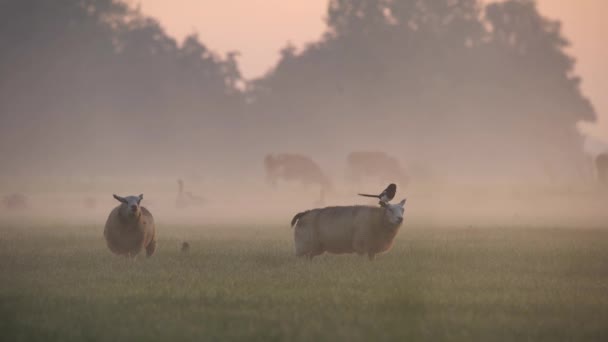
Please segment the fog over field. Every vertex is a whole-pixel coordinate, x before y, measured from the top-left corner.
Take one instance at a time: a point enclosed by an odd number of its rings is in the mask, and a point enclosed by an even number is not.
[[[604,197],[594,159],[608,149],[601,137],[595,137],[593,153],[585,149],[585,137],[576,127],[593,124],[598,118],[589,100],[580,92],[580,79],[573,71],[575,59],[564,52],[569,43],[561,34],[559,22],[540,14],[532,1],[517,0],[484,4],[473,0],[455,2],[329,1],[326,19],[326,33],[300,50],[286,43],[278,63],[258,79],[244,79],[239,69],[238,52],[219,55],[195,33],[179,42],[167,34],[156,20],[119,1],[67,1],[57,5],[40,1],[10,1],[3,5],[0,65],[0,191],[5,197],[18,192],[28,197],[28,210],[15,212],[5,206],[2,213],[9,216],[37,216],[98,221],[114,204],[110,194],[145,194],[145,204],[159,212],[160,221],[182,220],[245,221],[252,219],[287,222],[294,211],[322,204],[373,203],[354,196],[359,191],[379,191],[391,181],[399,184],[398,196],[411,198],[411,217],[440,222],[461,219],[463,224],[477,224],[481,219],[519,221],[531,220],[601,222]],[[312,159],[335,186],[318,202],[319,186],[281,180],[272,188],[265,179],[264,158],[267,154],[296,153]],[[407,177],[406,182],[370,175],[354,180],[348,177],[347,155],[361,151],[381,151],[399,162]],[[180,211],[175,208],[178,178],[185,180],[185,190],[205,199],[205,204]],[[95,201],[94,208],[83,208],[86,197]]]
[[[256,79],[242,76],[239,48],[220,54],[205,41],[205,31],[176,40],[160,23],[129,0],[12,0],[0,2],[0,340],[116,341],[195,340],[424,340],[429,341],[547,340],[607,340],[608,242],[608,140],[596,131],[600,116],[580,86],[582,80],[558,20],[545,16],[532,0],[328,0],[323,35],[301,47],[285,41],[278,62]],[[398,190],[390,205],[357,193],[378,194],[393,182]],[[370,208],[343,208],[297,214],[313,208],[367,204]],[[125,204],[113,216],[106,234],[103,227],[118,199]],[[302,249],[311,260],[294,257],[294,246]],[[137,254],[144,246],[149,258]]]

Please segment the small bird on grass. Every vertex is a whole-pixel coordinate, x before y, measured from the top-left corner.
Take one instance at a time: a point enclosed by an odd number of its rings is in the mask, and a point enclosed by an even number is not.
[[[370,197],[377,198],[382,202],[387,203],[391,201],[395,196],[397,187],[396,184],[392,183],[390,184],[389,184],[387,188],[378,195],[364,194],[359,193],[358,195],[366,197]]]

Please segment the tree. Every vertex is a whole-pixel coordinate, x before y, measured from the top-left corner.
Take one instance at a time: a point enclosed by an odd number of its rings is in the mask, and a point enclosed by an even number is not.
[[[160,24],[120,0],[66,0],[58,3],[41,0],[8,0],[0,3],[0,132],[0,169],[13,172],[41,170],[45,173],[86,170],[92,173],[116,174],[123,171],[111,164],[131,164],[135,154],[141,170],[159,168],[157,159],[139,151],[153,151],[162,155],[168,165],[179,165],[195,159],[193,153],[200,153],[218,136],[217,127],[225,127],[237,120],[244,103],[244,96],[237,86],[241,78],[235,54],[222,58],[206,47],[196,35],[189,36],[180,44],[166,34]]]
[[[404,160],[433,166],[447,177],[458,176],[474,178],[483,175],[493,175],[502,180],[532,176],[541,177],[547,163],[571,177],[582,157],[582,143],[574,126],[580,120],[594,120],[596,114],[578,88],[579,79],[573,75],[573,60],[563,51],[568,42],[561,36],[559,23],[545,18],[539,14],[532,0],[511,0],[485,5],[475,0],[406,0],[402,1],[376,0],[333,0],[328,5],[327,30],[322,40],[310,44],[299,53],[285,54],[272,71],[254,83],[253,90],[257,112],[274,113],[277,121],[314,130],[318,143],[315,147],[306,142],[310,133],[300,136],[289,133],[291,144],[309,144],[309,152],[323,153],[328,144],[335,144],[337,134],[340,144],[330,146],[346,154],[352,146],[384,150],[394,148]],[[289,120],[280,118],[288,114]]]

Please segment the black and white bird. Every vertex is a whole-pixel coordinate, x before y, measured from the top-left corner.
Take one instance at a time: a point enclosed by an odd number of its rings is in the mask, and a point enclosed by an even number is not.
[[[382,202],[387,203],[392,200],[395,196],[397,187],[396,184],[392,183],[390,184],[389,184],[387,188],[378,195],[364,194],[359,193],[358,195],[366,197],[372,197],[377,198]]]

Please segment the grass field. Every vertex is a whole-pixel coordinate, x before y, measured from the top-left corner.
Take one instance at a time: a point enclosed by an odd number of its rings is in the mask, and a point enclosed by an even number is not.
[[[524,340],[544,341],[571,340],[608,340],[608,230],[553,228],[470,228],[432,229],[405,224],[392,251],[370,262],[364,257],[323,255],[310,262],[293,258],[291,229],[287,227],[247,226],[176,226],[160,230],[159,248],[152,258],[133,261],[111,255],[105,246],[100,226],[0,225],[0,340],[5,341],[37,340],[78,341],[123,341],[278,340],[400,340],[455,341]],[[186,236],[192,249],[188,255],[179,253],[179,243]]]

